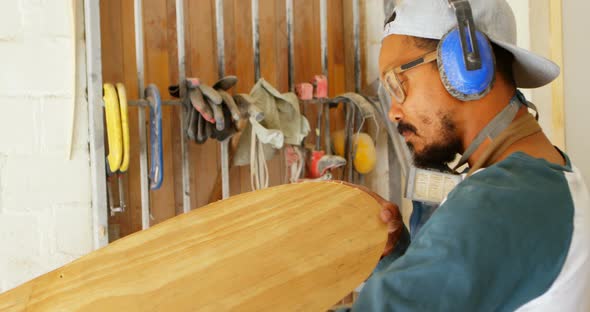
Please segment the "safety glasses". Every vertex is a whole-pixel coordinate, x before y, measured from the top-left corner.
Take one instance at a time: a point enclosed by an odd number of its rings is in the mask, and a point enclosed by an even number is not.
[[[384,71],[381,76],[381,82],[392,97],[396,100],[398,104],[402,104],[405,101],[406,95],[401,82],[397,74],[399,74],[419,66],[425,64],[435,61],[437,58],[437,52],[438,51],[434,50],[412,61],[397,67],[390,67]]]

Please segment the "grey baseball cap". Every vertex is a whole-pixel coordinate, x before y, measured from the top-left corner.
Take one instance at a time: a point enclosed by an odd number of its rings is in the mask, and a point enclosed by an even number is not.
[[[512,53],[514,57],[513,69],[516,85],[520,88],[536,88],[547,84],[554,80],[560,73],[559,67],[553,62],[532,52],[516,46],[516,22],[514,14],[508,3],[504,0],[470,0],[474,20],[477,28],[488,36],[490,41]],[[384,28],[383,38],[393,34],[404,35],[433,39],[440,39],[449,31],[457,25],[457,19],[447,0],[400,0],[395,4],[395,8]]]

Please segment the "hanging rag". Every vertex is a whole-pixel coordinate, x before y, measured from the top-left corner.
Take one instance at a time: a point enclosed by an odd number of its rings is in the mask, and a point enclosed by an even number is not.
[[[286,183],[297,183],[302,175],[304,166],[304,156],[301,150],[300,146],[287,145],[285,149],[285,162],[286,168],[285,172],[287,173],[285,177]]]
[[[310,128],[307,119],[299,113],[299,103],[294,93],[288,93],[282,94],[271,85],[263,79],[260,79],[251,90],[250,97],[252,103],[262,114],[264,118],[260,120],[261,115],[250,116],[249,121],[240,138],[234,158],[234,165],[239,166],[250,164],[252,190],[268,187],[268,169],[265,162],[273,158],[277,149],[281,149],[285,144],[299,145],[309,132]]]

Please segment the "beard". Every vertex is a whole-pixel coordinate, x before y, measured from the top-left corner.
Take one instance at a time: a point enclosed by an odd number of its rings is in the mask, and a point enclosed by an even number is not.
[[[426,145],[421,152],[416,152],[412,143],[408,142],[407,144],[413,156],[414,165],[418,167],[437,169],[443,171],[449,171],[448,164],[449,163],[455,160],[457,154],[461,152],[462,147],[462,143],[459,137],[456,133],[456,127],[449,115],[444,115],[441,121],[442,128],[440,132],[441,138],[436,142]],[[401,134],[405,131],[409,131],[417,134],[416,128],[412,125],[404,123],[401,120],[398,125],[398,130]]]

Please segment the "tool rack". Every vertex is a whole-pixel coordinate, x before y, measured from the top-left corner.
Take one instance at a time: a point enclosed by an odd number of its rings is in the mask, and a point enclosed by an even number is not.
[[[84,0],[84,6],[87,52],[86,53],[89,112],[90,155],[91,161],[94,247],[98,248],[108,244],[108,215],[106,189],[104,128],[103,123],[103,102],[102,95],[103,89],[101,51],[100,14],[99,0]],[[140,159],[142,223],[142,229],[150,227],[150,193],[148,173],[148,145],[145,113],[148,103],[144,96],[145,84],[142,0],[134,0],[135,46],[139,100],[129,101],[129,105],[138,106]],[[184,0],[175,0],[178,54],[178,75],[181,99],[186,91],[185,81],[186,73],[184,15]],[[185,110],[181,109],[179,114],[181,143],[183,212],[190,211],[191,194],[189,180],[188,140],[185,131]],[[359,92],[361,84],[360,45],[360,23],[359,0],[346,0],[352,1],[355,87],[355,91]],[[288,44],[288,77],[290,90],[294,92],[294,49],[293,18],[293,0],[285,0],[286,27]],[[224,53],[224,33],[223,0],[215,0],[215,22],[217,29],[217,42],[218,70],[220,78],[225,74]],[[259,0],[251,0],[252,14],[252,33],[255,76],[255,82],[260,76]],[[323,75],[328,76],[328,67],[327,0],[320,0],[321,62]],[[228,139],[220,143],[221,157],[222,189],[223,199],[230,195],[229,184]],[[355,107],[348,105],[346,111],[347,120],[355,119]],[[162,105],[181,105],[181,100],[162,101]],[[352,165],[347,174],[352,178]],[[349,152],[351,142],[347,142]]]

